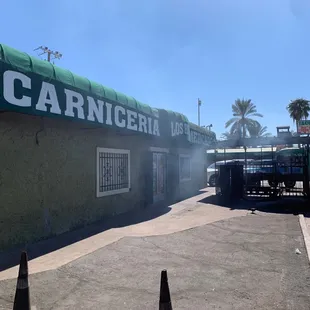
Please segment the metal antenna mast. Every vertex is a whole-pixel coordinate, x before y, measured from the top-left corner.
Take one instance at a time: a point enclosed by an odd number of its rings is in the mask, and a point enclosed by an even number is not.
[[[58,59],[60,60],[62,58],[62,54],[57,51],[53,51],[48,48],[48,47],[41,46],[37,48],[36,47],[35,52],[36,50],[40,50],[43,52],[38,55],[40,56],[44,54],[47,54],[47,59],[45,59],[49,62],[51,62],[51,60]]]

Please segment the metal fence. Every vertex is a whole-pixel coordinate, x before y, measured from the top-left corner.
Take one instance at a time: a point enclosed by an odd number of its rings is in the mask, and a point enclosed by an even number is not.
[[[297,197],[308,196],[308,190],[306,184],[309,184],[308,171],[308,164],[302,159],[298,162],[290,159],[285,161],[260,161],[252,162],[244,167],[245,197],[260,197],[264,198],[273,197]]]
[[[289,158],[273,160],[253,160],[240,162],[236,161],[231,161],[220,165],[215,169],[216,189],[217,196],[225,196],[227,201],[236,200],[240,195],[240,188],[242,188],[242,198],[247,199],[263,199],[287,197],[309,197],[309,181],[308,158],[306,155],[299,158]]]

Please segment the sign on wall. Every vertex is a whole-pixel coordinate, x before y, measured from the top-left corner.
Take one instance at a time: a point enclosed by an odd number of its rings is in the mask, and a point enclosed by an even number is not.
[[[111,127],[138,132],[148,135],[166,137],[170,139],[179,139],[180,142],[197,144],[208,146],[216,138],[194,129],[190,123],[181,117],[170,114],[165,110],[159,116],[144,114],[143,112],[131,109],[127,106],[98,96],[83,90],[56,80],[48,80],[44,77],[36,73],[30,72],[20,72],[14,67],[0,60],[0,109],[34,115],[52,117],[60,117],[68,119],[80,120],[102,125],[107,127]]]
[[[30,114],[45,116],[61,116],[61,117],[87,121],[113,127],[125,129],[156,136],[160,136],[159,122],[157,118],[129,109],[123,105],[108,101],[103,98],[97,98],[90,94],[54,80],[52,81],[44,81],[42,77],[37,74],[31,73],[22,73],[14,70],[7,64],[0,62],[0,108],[6,110]]]
[[[299,120],[298,129],[298,133],[303,134],[310,134],[310,120],[301,120],[300,122]]]
[[[206,134],[197,131],[192,128],[191,128],[189,123],[173,121],[170,122],[171,128],[171,136],[173,137],[184,136],[185,139],[189,142],[194,144],[198,144],[208,146],[212,144],[212,142],[214,142],[212,138]]]

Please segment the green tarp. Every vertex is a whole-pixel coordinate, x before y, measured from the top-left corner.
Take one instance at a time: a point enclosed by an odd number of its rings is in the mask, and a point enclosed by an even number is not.
[[[180,113],[168,110],[165,110],[168,116],[161,120],[159,116],[159,110],[148,105],[142,103],[132,97],[125,95],[110,88],[89,80],[87,78],[79,76],[67,70],[54,65],[47,61],[43,61],[0,43],[0,60],[2,63],[2,69],[8,68],[24,74],[31,77],[34,85],[30,88],[34,93],[33,98],[37,99],[40,88],[39,80],[50,83],[55,85],[60,98],[59,106],[62,106],[64,101],[63,96],[63,88],[65,87],[74,89],[84,95],[89,95],[95,98],[101,98],[115,105],[119,104],[153,119],[158,119],[161,128],[165,127],[170,131],[170,123],[177,122],[182,122],[187,125],[190,129],[194,143],[203,143],[214,142],[216,138],[214,133],[201,127],[189,122],[186,116]],[[44,113],[39,112],[33,107],[18,109],[15,107],[10,107],[11,110],[18,111],[22,110],[25,114],[34,112],[39,115],[44,115]],[[4,108],[10,106],[6,103],[3,103]],[[165,135],[170,134],[164,130]],[[162,122],[167,122],[166,126]],[[63,107],[61,107],[63,112]]]
[[[92,94],[96,96],[105,98],[113,102],[120,103],[127,106],[132,109],[142,112],[151,116],[157,116],[157,109],[153,109],[153,108],[136,100],[135,98],[127,96],[112,89],[72,73],[72,72],[54,65],[47,61],[43,61],[0,43],[0,59],[9,64],[14,68],[18,69],[18,71],[38,74],[44,77],[46,81],[53,80],[66,84]]]

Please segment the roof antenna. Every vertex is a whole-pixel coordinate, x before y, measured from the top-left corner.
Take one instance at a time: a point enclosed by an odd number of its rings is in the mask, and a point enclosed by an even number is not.
[[[34,51],[41,50],[41,53],[38,55],[40,56],[44,54],[47,54],[47,59],[45,59],[49,62],[51,62],[51,60],[58,59],[60,60],[61,59],[63,55],[57,51],[53,51],[51,50],[47,47],[43,46],[39,46],[39,47],[34,50]],[[54,58],[51,58],[52,57]],[[53,63],[54,65],[54,62]]]

